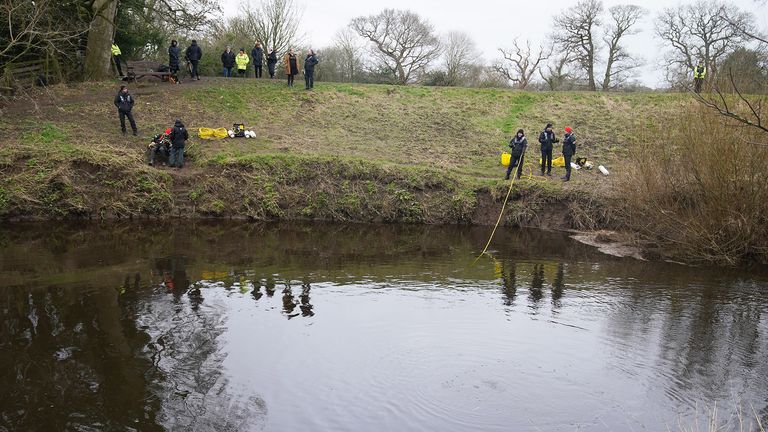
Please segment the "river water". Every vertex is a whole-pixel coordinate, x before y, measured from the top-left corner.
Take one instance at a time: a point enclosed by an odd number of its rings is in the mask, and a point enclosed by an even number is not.
[[[768,417],[768,279],[764,271],[688,267],[608,257],[559,233],[518,229],[498,234],[491,255],[472,263],[489,234],[489,228],[299,224],[196,223],[174,220],[141,224],[10,224],[0,230],[0,431],[210,431],[504,431],[679,430],[706,423],[714,407],[720,422],[735,425],[741,408],[743,420]]]

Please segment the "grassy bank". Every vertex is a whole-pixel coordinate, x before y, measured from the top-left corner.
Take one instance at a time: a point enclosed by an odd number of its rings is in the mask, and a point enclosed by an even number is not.
[[[526,93],[509,90],[411,87],[319,83],[312,93],[269,80],[210,79],[176,85],[148,82],[132,86],[141,137],[122,137],[112,102],[116,83],[93,83],[51,88],[5,107],[0,129],[4,137],[0,146],[0,216],[5,218],[120,217],[158,216],[168,214],[195,217],[238,217],[258,219],[306,219],[435,223],[494,223],[508,186],[498,159],[510,136],[519,128],[526,129],[531,144],[525,178],[516,184],[513,199],[504,220],[507,225],[586,228],[611,226],[614,184],[625,170],[629,145],[637,138],[636,131],[691,103],[679,95],[653,94]],[[146,166],[143,152],[151,136],[171,125],[175,118],[182,118],[192,131],[199,127],[228,127],[239,121],[258,133],[258,138],[209,141],[192,138],[188,147],[189,165],[181,171]],[[548,122],[554,123],[558,132],[568,124],[578,135],[579,154],[608,167],[614,174],[606,178],[595,171],[580,170],[567,185],[557,179],[564,169],[558,168],[553,178],[530,176],[537,171],[537,133]]]

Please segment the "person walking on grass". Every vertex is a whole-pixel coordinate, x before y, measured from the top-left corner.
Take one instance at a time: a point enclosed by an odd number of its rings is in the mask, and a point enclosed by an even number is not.
[[[562,153],[564,157],[565,162],[566,174],[562,179],[569,182],[571,174],[571,164],[572,158],[576,152],[576,139],[570,127],[567,127],[564,129],[565,133],[563,141]]]
[[[170,167],[175,167],[180,170],[184,165],[184,154],[186,142],[189,138],[188,132],[180,119],[177,119],[169,135],[169,138],[171,142],[171,148]]]
[[[232,51],[230,46],[226,46],[225,50],[221,56],[221,60],[223,68],[223,76],[227,78],[232,78],[232,70],[235,65],[235,55]]]
[[[300,67],[300,62],[297,54],[291,48],[285,56],[284,60],[285,72],[287,76],[288,87],[293,87],[294,81],[294,77],[299,73]]]
[[[119,91],[115,97],[114,104],[118,110],[122,134],[126,135],[126,130],[125,120],[127,116],[130,123],[133,135],[137,137],[137,127],[132,112],[132,108],[134,104],[134,99],[125,85],[121,85]]]
[[[118,45],[114,41],[111,45],[111,54],[119,76],[124,77],[121,67],[121,51]]]
[[[238,76],[243,78],[246,76],[247,68],[248,64],[250,60],[248,56],[245,52],[245,48],[241,48],[236,58],[236,62],[237,66]]]
[[[275,68],[278,61],[277,54],[274,48],[270,48],[270,50],[267,56],[267,63],[268,71],[270,79],[274,79],[275,75]]]
[[[552,124],[548,123],[545,128],[541,133],[538,140],[541,145],[540,149],[541,151],[541,175],[544,176],[546,167],[546,175],[551,176],[553,144],[559,142],[554,133],[552,128]]]
[[[251,51],[251,57],[254,67],[255,78],[261,78],[263,70],[262,68],[264,56],[264,52],[260,42],[256,42],[255,46]]]
[[[512,149],[510,163],[507,170],[505,178],[508,180],[513,169],[517,167],[516,179],[520,179],[522,172],[524,161],[524,156],[528,143],[523,129],[519,129],[514,137],[510,141],[508,146]]]
[[[313,89],[314,83],[314,67],[318,64],[318,60],[313,50],[309,49],[308,53],[305,59],[304,69],[305,81],[305,90],[309,90]]]
[[[196,40],[192,40],[190,46],[186,49],[185,53],[185,57],[187,61],[191,64],[191,69],[190,74],[192,79],[200,80],[199,71],[198,69],[199,63],[202,57],[202,50],[198,45]]]

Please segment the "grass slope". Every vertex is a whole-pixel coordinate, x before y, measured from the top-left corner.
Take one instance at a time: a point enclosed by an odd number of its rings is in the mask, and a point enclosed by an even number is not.
[[[265,219],[290,218],[441,223],[489,223],[495,221],[501,196],[507,191],[498,157],[517,128],[526,129],[530,144],[525,174],[535,173],[538,156],[536,137],[546,122],[553,122],[560,137],[563,126],[571,125],[577,133],[580,154],[620,175],[633,129],[657,123],[665,114],[685,107],[689,102],[676,94],[529,93],[496,89],[441,88],[319,83],[311,93],[270,80],[211,79],[177,85],[147,82],[132,86],[137,102],[134,110],[141,137],[122,137],[112,99],[117,87],[111,83],[91,83],[67,87],[54,87],[5,107],[6,115],[0,121],[0,217],[111,217],[173,213]],[[596,209],[575,208],[587,193],[592,204],[609,195],[613,178],[581,170],[569,185],[547,178],[528,176],[518,183],[505,223],[512,224],[545,225],[553,203],[563,203],[570,216],[581,214],[594,225]],[[151,136],[172,124],[175,118],[182,118],[192,132],[199,127],[229,127],[237,121],[256,131],[259,138],[206,141],[193,137],[187,150],[192,159],[183,171],[147,167],[143,152]],[[565,223],[579,227],[579,220]]]

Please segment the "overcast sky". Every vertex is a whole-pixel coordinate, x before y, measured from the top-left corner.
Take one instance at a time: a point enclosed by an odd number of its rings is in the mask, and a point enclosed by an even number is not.
[[[529,38],[536,42],[543,41],[547,34],[553,30],[552,18],[577,2],[573,0],[531,0],[527,1],[477,0],[457,4],[443,0],[389,0],[385,2],[368,0],[294,0],[303,10],[303,31],[309,46],[318,49],[331,44],[335,33],[357,16],[376,14],[384,8],[409,9],[428,19],[438,33],[442,34],[455,30],[466,32],[476,42],[486,61],[490,62],[498,57],[498,47],[509,47],[515,37]],[[660,54],[663,47],[660,41],[654,37],[652,20],[661,9],[680,3],[667,0],[641,0],[631,1],[603,0],[606,8],[618,4],[635,3],[651,11],[640,25],[641,33],[628,38],[626,42],[631,52],[643,57],[647,61],[637,77],[645,84],[654,87],[661,84],[663,77]],[[760,7],[754,0],[732,0],[735,4],[754,13],[761,28],[768,28],[768,8]],[[241,0],[221,0],[225,15],[230,16],[236,14]],[[259,0],[249,0],[255,5]]]

